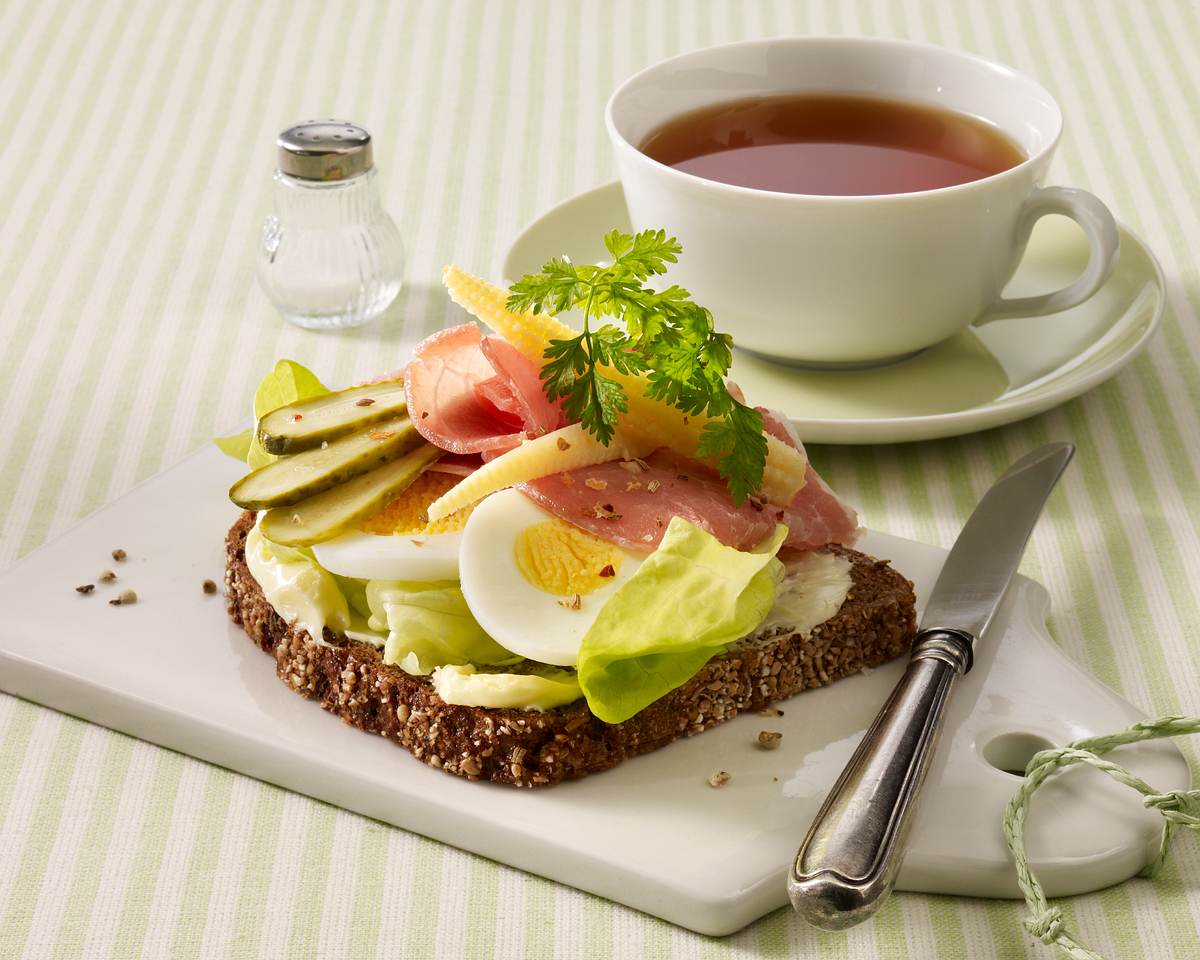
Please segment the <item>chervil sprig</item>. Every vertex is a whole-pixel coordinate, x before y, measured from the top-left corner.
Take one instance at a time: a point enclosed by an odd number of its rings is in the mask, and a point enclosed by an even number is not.
[[[612,261],[606,265],[576,265],[563,256],[546,262],[540,273],[527,275],[513,285],[508,302],[509,310],[560,313],[580,307],[584,325],[578,337],[550,341],[541,373],[546,396],[562,401],[564,412],[608,445],[621,414],[629,408],[623,385],[603,373],[606,368],[625,374],[645,374],[645,394],[691,415],[711,417],[703,429],[698,454],[715,458],[737,504],[761,486],[767,451],[761,414],[731,396],[724,381],[732,361],[732,337],[715,331],[710,311],[691,300],[689,292],[675,284],[656,291],[646,282],[665,273],[683,250],[676,239],[657,229],[628,235],[614,229],[603,239]],[[593,329],[593,321],[611,316],[624,327],[609,322]]]

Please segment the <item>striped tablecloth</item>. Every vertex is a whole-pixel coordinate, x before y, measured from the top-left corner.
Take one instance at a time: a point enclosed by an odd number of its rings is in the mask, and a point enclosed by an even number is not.
[[[1094,190],[1158,252],[1166,272],[1169,304],[1164,330],[1131,368],[1078,401],[1025,423],[961,439],[893,447],[813,449],[815,463],[878,529],[947,545],[996,471],[1029,447],[1055,437],[1076,442],[1080,455],[1035,537],[1025,568],[1053,593],[1053,635],[1068,655],[1150,713],[1200,713],[1200,275],[1200,57],[1200,7],[1189,0],[1038,2],[469,3],[385,3],[0,0],[0,565],[7,564],[243,418],[251,388],[277,355],[297,357],[334,384],[393,366],[417,338],[457,317],[436,281],[447,260],[490,271],[518,227],[555,202],[615,176],[601,121],[604,98],[620,79],[657,58],[715,42],[775,34],[846,33],[917,38],[975,51],[1033,73],[1060,97],[1069,121],[1053,180]],[[1049,953],[1022,930],[1019,904],[912,895],[894,896],[874,921],[843,935],[818,935],[782,909],[727,940],[709,940],[616,905],[4,695],[0,699],[0,956],[7,957],[428,957],[1043,957]],[[267,201],[274,134],[289,122],[313,115],[351,116],[374,131],[387,204],[401,226],[410,258],[405,292],[383,323],[342,335],[316,335],[283,325],[253,283],[254,244]],[[1191,958],[1200,954],[1200,852],[1185,835],[1164,874],[1066,902],[1066,920],[1109,957]]]

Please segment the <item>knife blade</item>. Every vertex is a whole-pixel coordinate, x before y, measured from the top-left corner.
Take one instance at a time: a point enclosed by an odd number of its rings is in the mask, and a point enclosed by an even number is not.
[[[793,862],[787,881],[789,900],[805,920],[823,929],[843,929],[871,916],[893,888],[903,857],[905,840],[923,781],[936,750],[945,708],[957,679],[972,668],[974,644],[986,636],[1048,497],[1075,452],[1072,444],[1054,443],[1038,449],[1013,464],[984,495],[948,555],[925,609],[907,669],[863,738],[813,822]]]
[[[1017,461],[997,480],[980,501],[960,533],[948,556],[932,591],[921,621],[921,629],[954,629],[978,639],[983,636],[991,622],[1015,573],[1044,504],[1073,455],[1074,447],[1066,442],[1043,446]]]

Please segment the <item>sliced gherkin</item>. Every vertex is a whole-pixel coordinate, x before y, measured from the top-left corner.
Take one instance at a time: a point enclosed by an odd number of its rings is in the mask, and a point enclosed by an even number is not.
[[[261,519],[261,532],[268,540],[287,546],[309,546],[332,538],[348,530],[367,517],[380,510],[411,485],[427,466],[444,453],[426,442],[399,458],[294,505],[271,509]]]
[[[295,504],[405,455],[424,441],[406,416],[378,423],[321,447],[283,457],[252,472],[235,483],[229,492],[230,500],[245,509],[258,510]]]
[[[257,430],[258,440],[267,452],[277,455],[296,453],[316,447],[376,423],[404,414],[408,410],[403,380],[393,380],[372,384],[357,386],[311,398],[269,411],[260,418]]]

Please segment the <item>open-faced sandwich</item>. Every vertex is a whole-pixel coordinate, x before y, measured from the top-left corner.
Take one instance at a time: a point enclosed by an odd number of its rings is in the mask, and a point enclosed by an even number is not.
[[[649,285],[680,252],[673,239],[654,231],[606,237],[612,263],[587,267],[556,259],[506,291],[450,266],[443,277],[452,298],[487,327],[465,322],[422,341],[407,367],[334,393],[298,364],[281,360],[255,395],[257,429],[219,443],[254,468],[229,491],[244,512],[228,533],[226,582],[231,614],[255,643],[275,656],[278,676],[293,689],[356,726],[392,739],[426,764],[461,776],[523,786],[546,785],[610,768],[625,759],[897,656],[907,649],[916,626],[912,585],[886,563],[854,551],[858,517],[817,476],[787,418],[748,404],[727,376],[731,342],[681,288]],[[582,313],[581,333],[553,317],[573,308]]]

